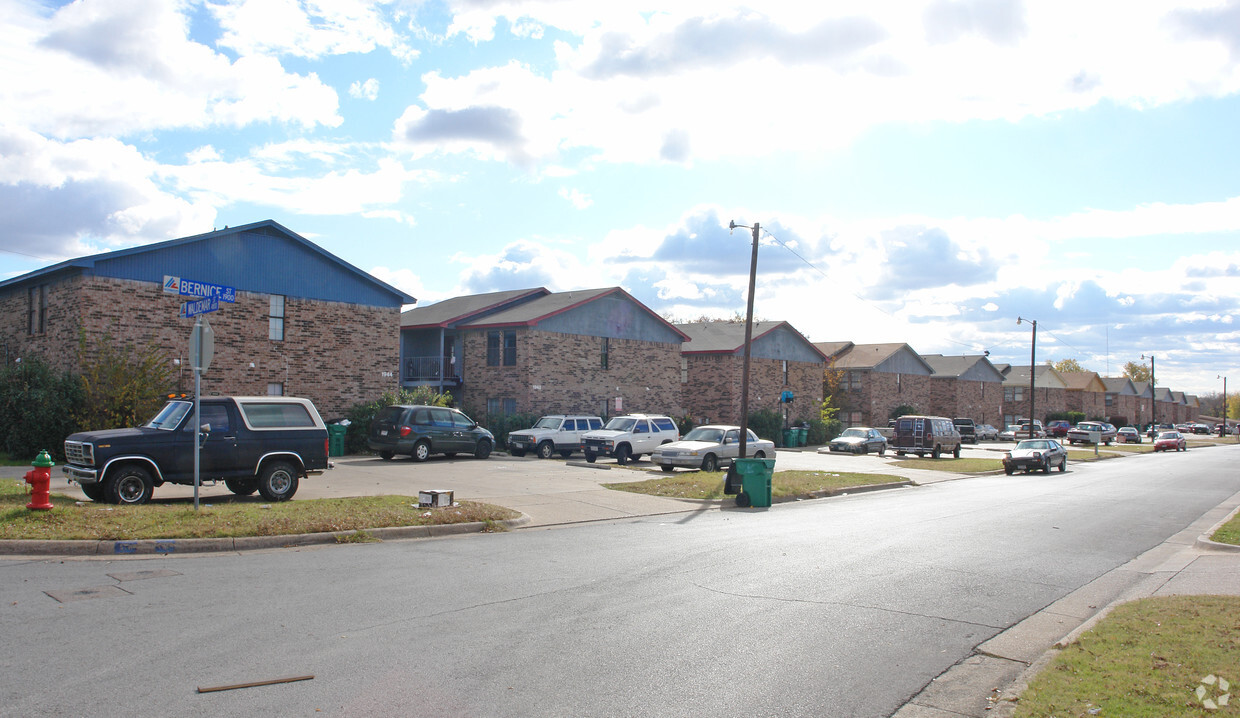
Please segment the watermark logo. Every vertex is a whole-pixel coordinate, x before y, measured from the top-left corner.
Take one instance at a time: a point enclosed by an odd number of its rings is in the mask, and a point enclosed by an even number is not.
[[[1203,678],[1196,689],[1195,694],[1198,700],[1206,710],[1216,710],[1228,706],[1230,698],[1230,683],[1225,679],[1212,674]]]

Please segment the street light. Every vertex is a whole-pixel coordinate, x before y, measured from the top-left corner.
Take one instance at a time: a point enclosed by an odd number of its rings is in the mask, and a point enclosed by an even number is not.
[[[1035,420],[1034,401],[1036,358],[1036,339],[1037,321],[1025,319],[1018,316],[1018,326],[1024,322],[1030,323],[1032,327],[1031,354],[1030,365],[1030,388],[1029,407],[1030,420],[1029,438],[1034,438],[1035,434]]]
[[[1220,375],[1216,375],[1216,378],[1223,378],[1222,416],[1222,422],[1223,432],[1219,436],[1225,436],[1227,432],[1227,377]]]
[[[1155,357],[1151,354],[1149,358],[1151,365],[1150,381],[1151,397],[1151,431],[1156,431],[1157,426],[1156,407],[1156,394],[1155,371]],[[1140,356],[1142,360],[1147,359],[1144,354]]]
[[[743,366],[740,429],[739,458],[747,458],[748,410],[748,392],[750,365],[753,309],[756,280],[756,265],[758,254],[760,224],[756,222],[750,227],[743,225],[738,225],[731,220],[729,226],[730,232],[738,227],[752,228],[752,251],[748,290],[744,348],[743,353]]]

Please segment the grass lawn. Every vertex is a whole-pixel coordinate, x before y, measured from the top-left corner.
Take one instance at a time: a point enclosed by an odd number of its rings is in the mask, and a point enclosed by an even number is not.
[[[1117,458],[1126,454],[1116,452],[1112,450],[1106,450],[1100,449],[1096,456],[1093,448],[1087,449],[1069,449],[1067,455],[1069,461],[1089,461],[1110,459]]]
[[[723,490],[724,472],[707,473],[698,471],[688,471],[669,474],[659,473],[653,478],[642,481],[604,484],[605,488],[665,497],[695,499],[720,499],[724,497]],[[772,498],[806,496],[823,491],[907,481],[901,477],[889,475],[812,471],[776,471],[772,477]]]
[[[957,473],[983,473],[993,471],[1002,470],[1002,460],[985,458],[962,458],[958,459],[947,456],[939,459],[927,458],[910,458],[898,460],[893,465],[908,468],[945,471]]]
[[[1210,539],[1217,542],[1240,545],[1240,514],[1237,514],[1215,532]],[[1240,683],[1240,677],[1236,680]]]
[[[1100,623],[1062,651],[1033,681],[1018,699],[1015,717],[1121,716],[1139,718],[1162,718],[1237,715],[1240,691],[1240,596],[1170,596],[1144,599],[1118,606]],[[1217,705],[1217,699],[1230,692],[1235,699],[1226,706]],[[1214,710],[1204,700],[1216,700]],[[1219,678],[1230,684],[1225,690]]]
[[[73,539],[112,540],[210,538],[281,535],[341,531],[357,531],[372,528],[500,521],[519,517],[518,513],[507,508],[467,501],[458,502],[459,506],[430,509],[418,507],[417,497],[389,496],[273,502],[251,497],[231,497],[227,503],[218,500],[196,512],[185,502],[163,503],[157,501],[141,506],[118,506],[77,501],[68,497],[52,494],[53,510],[32,512],[24,507],[29,501],[25,483],[0,479],[0,539]]]
[[[32,466],[32,463],[35,457],[31,457],[28,459],[15,459],[5,452],[0,452],[0,466],[23,466],[28,468]]]

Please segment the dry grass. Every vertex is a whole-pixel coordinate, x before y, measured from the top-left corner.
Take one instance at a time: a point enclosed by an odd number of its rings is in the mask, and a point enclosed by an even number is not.
[[[825,491],[832,491],[856,487],[907,481],[901,477],[889,475],[848,473],[820,471],[776,471],[772,477],[772,497],[810,496]],[[657,496],[691,499],[719,499],[724,497],[723,490],[724,472],[707,473],[698,471],[686,471],[669,474],[661,474],[644,481],[604,484],[605,488]]]
[[[993,471],[1002,470],[1002,460],[998,458],[994,459],[984,458],[962,458],[958,459],[947,456],[939,459],[927,458],[909,458],[896,461],[893,465],[905,468],[945,471],[955,473],[984,473]]]
[[[1018,700],[1016,718],[1088,716],[1150,718],[1198,717],[1207,715],[1234,716],[1240,712],[1240,596],[1171,596],[1145,599],[1119,606],[1093,629],[1065,649],[1034,680]],[[1218,677],[1228,681],[1236,701],[1212,711],[1196,693],[1200,685],[1205,698],[1220,697]]]
[[[518,517],[518,513],[506,508],[464,500],[454,507],[419,508],[416,497],[388,496],[293,501],[273,503],[252,497],[231,497],[226,503],[217,499],[197,512],[182,501],[163,503],[157,501],[141,506],[117,506],[85,502],[54,494],[52,511],[29,511],[24,506],[29,500],[24,484],[9,480],[0,480],[0,539],[34,539],[61,540],[72,539],[115,540],[201,538],[281,535],[360,530],[383,527],[433,525],[478,522],[495,522]],[[353,540],[367,540],[364,534]]]

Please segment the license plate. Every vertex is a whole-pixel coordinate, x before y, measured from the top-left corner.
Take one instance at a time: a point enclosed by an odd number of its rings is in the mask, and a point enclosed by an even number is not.
[[[381,436],[386,436],[388,433],[388,431],[386,430],[381,430],[380,433]]]

